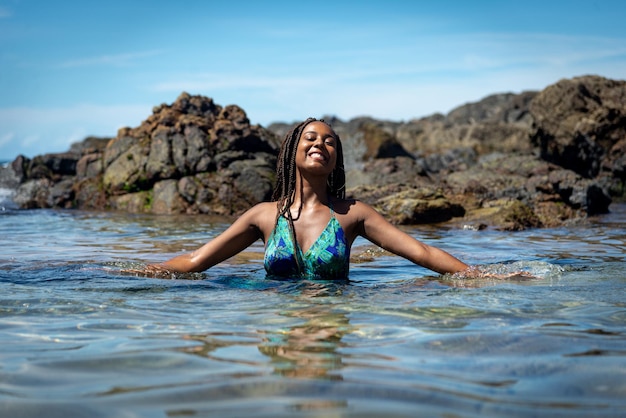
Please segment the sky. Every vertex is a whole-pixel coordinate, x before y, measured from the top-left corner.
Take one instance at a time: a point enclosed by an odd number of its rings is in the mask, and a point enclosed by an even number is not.
[[[210,97],[219,105],[240,105],[254,125],[298,121],[310,116],[334,115],[345,121],[360,116],[401,121],[447,112],[460,105],[497,93],[541,90],[561,79],[594,73],[612,79],[626,80],[626,1],[582,1],[396,1],[281,1],[239,0],[235,1],[35,0],[0,0],[0,160],[11,160],[21,154],[31,158],[41,154],[67,151],[70,145],[89,136],[114,137],[120,127],[136,127],[161,103],[171,104],[182,92]]]

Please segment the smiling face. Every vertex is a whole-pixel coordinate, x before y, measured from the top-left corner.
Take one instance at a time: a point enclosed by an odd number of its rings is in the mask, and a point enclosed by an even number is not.
[[[337,136],[330,126],[323,122],[319,121],[314,121],[305,126],[299,140],[296,153],[296,165],[301,172],[305,171],[314,174],[320,174],[329,175],[335,167],[337,159],[337,146],[338,140]]]

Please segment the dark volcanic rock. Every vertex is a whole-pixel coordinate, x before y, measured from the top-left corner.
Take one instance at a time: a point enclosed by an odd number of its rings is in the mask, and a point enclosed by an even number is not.
[[[603,167],[623,179],[623,154],[614,151],[614,147],[624,149],[618,143],[626,138],[626,81],[611,80],[597,76],[587,76],[562,80],[540,92],[531,103],[531,112],[535,121],[532,136],[533,143],[539,146],[543,158],[588,178],[597,177]]]
[[[174,213],[215,213],[230,215],[241,211],[243,207],[270,198],[274,177],[274,168],[279,142],[275,135],[259,126],[251,125],[243,110],[234,105],[223,107],[217,105],[209,98],[183,93],[173,104],[154,107],[152,115],[137,127],[120,129],[117,136],[109,140],[90,137],[82,143],[74,144],[68,153],[46,155],[15,162],[24,174],[15,199],[21,207],[75,207],[93,209],[114,209],[135,212]],[[207,173],[212,179],[207,182]]]
[[[341,137],[347,178],[347,195],[373,205],[394,223],[409,224],[455,221],[469,228],[482,229],[486,226],[509,230],[555,226],[607,212],[612,199],[623,197],[626,178],[626,82],[588,76],[561,81],[539,92],[493,94],[477,102],[464,104],[448,113],[402,122],[362,117],[344,121],[332,116],[323,117]],[[244,110],[235,105],[222,107],[209,98],[182,93],[173,104],[160,104],[140,126],[121,128],[114,139],[89,137],[65,153],[44,155],[29,159],[21,156],[0,171],[0,187],[16,188],[15,201],[23,208],[54,207],[62,208],[109,209],[137,212],[235,215],[270,197],[274,183],[276,157],[282,139],[296,123],[274,123],[267,128],[250,124]]]

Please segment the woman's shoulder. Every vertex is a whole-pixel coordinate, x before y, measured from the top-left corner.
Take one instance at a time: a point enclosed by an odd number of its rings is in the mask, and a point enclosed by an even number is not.
[[[371,206],[357,199],[336,199],[333,203],[333,208],[335,212],[340,214],[352,216],[359,216],[360,214],[375,210]]]
[[[277,207],[277,202],[273,201],[264,201],[266,202],[261,202],[254,205],[251,209],[262,210],[273,210],[275,211]]]
[[[258,216],[264,217],[267,216],[275,217],[277,212],[277,207],[276,202],[262,202],[256,204],[246,211],[246,215],[255,217]]]
[[[276,202],[262,202],[253,206],[245,212],[237,219],[237,223],[257,228],[264,233],[272,229],[275,221],[277,210]]]

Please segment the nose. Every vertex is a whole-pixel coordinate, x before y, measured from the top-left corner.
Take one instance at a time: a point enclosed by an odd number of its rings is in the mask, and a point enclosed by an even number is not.
[[[315,139],[313,146],[317,147],[318,148],[322,148],[322,147],[324,144],[324,140],[322,136],[320,135],[318,135]]]

